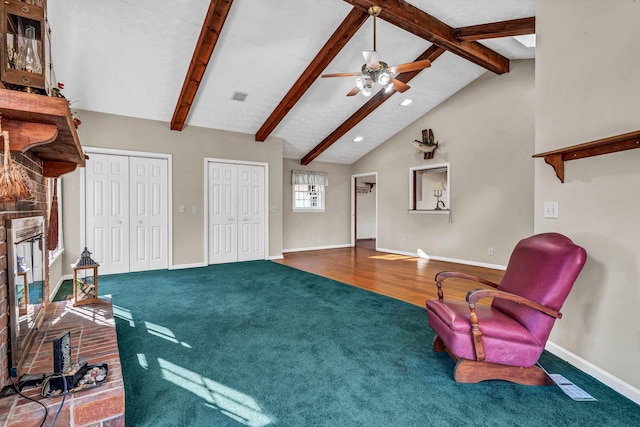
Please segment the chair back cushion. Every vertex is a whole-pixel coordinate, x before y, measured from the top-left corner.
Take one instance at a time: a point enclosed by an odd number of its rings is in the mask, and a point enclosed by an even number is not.
[[[521,240],[516,246],[511,255],[507,268],[498,288],[500,290],[519,295],[556,310],[560,310],[583,266],[586,260],[586,251],[581,247],[576,245],[567,237],[557,233],[543,233]],[[555,318],[520,304],[505,300],[493,299],[492,307],[499,310],[514,319],[527,328],[540,345],[545,345],[554,322]]]

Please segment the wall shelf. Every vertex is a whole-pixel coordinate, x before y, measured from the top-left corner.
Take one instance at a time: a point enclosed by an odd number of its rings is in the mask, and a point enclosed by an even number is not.
[[[46,178],[56,178],[63,174],[73,171],[78,166],[84,167],[86,158],[81,146],[79,140],[67,100],[63,98],[58,98],[4,89],[0,89],[0,112],[2,129],[8,131],[10,136],[11,150],[23,153],[32,152],[43,161],[43,173]]]
[[[610,137],[585,143],[534,155],[531,157],[538,158],[542,156],[547,164],[551,165],[560,181],[564,184],[564,162],[567,161],[607,154],[631,149],[640,148],[640,130],[631,132]]]

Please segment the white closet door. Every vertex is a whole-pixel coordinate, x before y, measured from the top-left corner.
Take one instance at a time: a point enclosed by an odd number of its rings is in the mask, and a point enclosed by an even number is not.
[[[130,261],[130,271],[142,271],[168,268],[167,249],[167,161],[163,159],[157,159],[130,157],[130,164],[130,245],[131,252]]]
[[[237,217],[237,165],[211,162],[208,167],[209,193],[209,264],[232,262],[237,261],[237,240],[238,236]]]
[[[101,273],[108,274],[129,272],[129,157],[98,154],[92,154],[86,165],[85,203],[86,207],[86,245],[93,254],[93,258],[101,264]]]
[[[264,201],[264,167],[258,166],[238,165],[238,218],[239,222],[238,237],[238,261],[242,261],[264,259],[265,250],[264,247],[264,230],[265,224]]]

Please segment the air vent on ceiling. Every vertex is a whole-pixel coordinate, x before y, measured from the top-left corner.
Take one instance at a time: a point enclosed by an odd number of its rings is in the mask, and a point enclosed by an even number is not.
[[[245,101],[248,95],[247,93],[243,93],[241,92],[235,91],[232,96],[232,100],[243,102]]]

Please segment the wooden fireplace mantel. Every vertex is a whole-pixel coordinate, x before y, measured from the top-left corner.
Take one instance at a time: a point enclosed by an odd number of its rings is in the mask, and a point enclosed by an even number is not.
[[[640,148],[640,130],[631,132],[589,142],[543,153],[533,155],[534,158],[544,157],[545,162],[552,166],[561,182],[564,183],[564,162],[566,161],[606,154],[638,148]]]
[[[11,150],[23,153],[31,152],[38,156],[43,162],[43,175],[48,178],[56,178],[63,174],[74,171],[78,165],[84,168],[86,159],[79,140],[67,100],[63,98],[58,98],[4,89],[0,89],[0,112],[2,129],[9,131]]]

